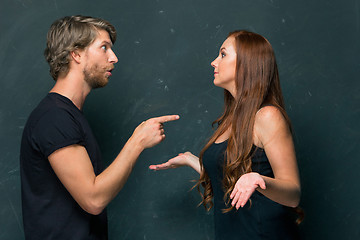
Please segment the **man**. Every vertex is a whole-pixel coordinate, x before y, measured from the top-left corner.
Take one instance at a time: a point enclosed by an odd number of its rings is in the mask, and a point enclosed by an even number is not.
[[[105,206],[114,198],[124,185],[137,159],[143,150],[151,147],[161,142],[165,137],[162,123],[179,119],[177,115],[164,116],[147,120],[138,126],[119,154],[109,167],[103,171],[101,164],[101,154],[95,138],[81,110],[87,96],[92,89],[105,86],[118,59],[111,48],[116,39],[116,32],[114,27],[106,21],[96,18],[80,16],[73,16],[60,19],[52,24],[47,36],[47,47],[45,51],[45,56],[50,66],[50,72],[56,83],[49,93],[31,114],[24,129],[21,147],[20,161],[22,192],[23,219],[26,239],[59,239],[63,240],[76,239],[107,239],[107,222]]]

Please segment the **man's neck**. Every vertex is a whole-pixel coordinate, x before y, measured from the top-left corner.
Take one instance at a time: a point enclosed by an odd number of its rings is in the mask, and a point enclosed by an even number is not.
[[[90,93],[91,89],[85,81],[81,78],[76,76],[72,76],[71,72],[66,77],[62,78],[58,78],[54,86],[50,91],[50,92],[54,92],[64,96],[70,99],[79,110],[81,110],[88,94]]]

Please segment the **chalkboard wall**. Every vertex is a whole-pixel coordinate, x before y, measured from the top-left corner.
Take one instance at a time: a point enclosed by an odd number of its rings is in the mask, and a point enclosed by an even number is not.
[[[155,148],[146,150],[140,157],[134,170],[124,188],[108,207],[110,239],[214,239],[212,212],[207,213],[203,207],[197,207],[200,197],[196,190],[189,191],[198,175],[191,169],[178,169],[161,172],[148,171],[148,165],[165,161],[180,152],[191,151],[197,155],[212,132],[211,123],[223,110],[223,90],[213,86],[213,70],[209,63],[216,57],[219,48],[229,32],[238,29],[245,29],[257,32],[268,38],[275,50],[287,109],[292,121],[303,190],[301,204],[306,213],[306,218],[300,228],[304,239],[360,239],[359,181],[360,157],[360,103],[359,73],[360,65],[360,0],[323,0],[309,1],[265,0],[185,0],[181,1],[159,0],[115,0],[101,1],[69,0],[0,0],[0,236],[1,240],[13,240],[24,239],[22,223],[19,166],[19,148],[22,131],[28,115],[54,84],[48,72],[48,66],[43,57],[47,30],[53,21],[63,16],[81,14],[104,18],[114,24],[118,32],[118,39],[113,48],[119,59],[108,87],[94,91],[89,95],[84,108],[84,112],[90,123],[101,147],[106,165],[112,161],[138,124],[151,117],[167,114],[180,114],[180,121],[165,124],[167,139]]]

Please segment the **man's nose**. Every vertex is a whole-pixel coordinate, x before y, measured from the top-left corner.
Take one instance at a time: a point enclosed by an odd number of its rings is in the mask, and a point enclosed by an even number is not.
[[[109,62],[113,63],[117,63],[118,61],[118,59],[112,49],[110,49],[111,51],[109,59]]]

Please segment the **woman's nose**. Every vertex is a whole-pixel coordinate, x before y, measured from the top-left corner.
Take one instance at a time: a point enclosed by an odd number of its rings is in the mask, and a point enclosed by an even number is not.
[[[211,66],[215,68],[217,65],[217,61],[216,63],[217,58],[211,62]]]

